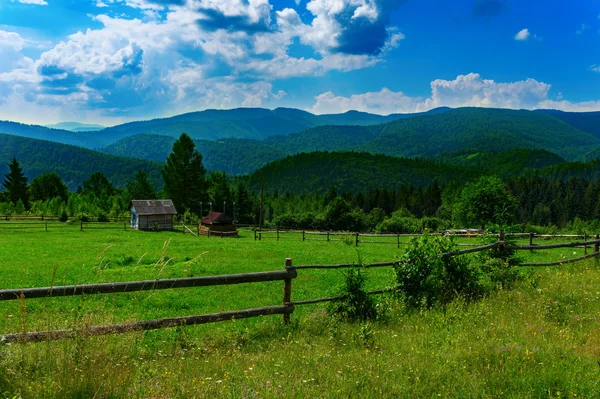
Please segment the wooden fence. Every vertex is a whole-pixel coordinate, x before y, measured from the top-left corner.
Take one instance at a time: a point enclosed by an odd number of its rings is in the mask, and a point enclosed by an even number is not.
[[[320,269],[337,269],[358,267],[356,264],[307,265],[293,266],[291,257],[285,260],[284,270],[265,272],[199,277],[76,285],[35,288],[25,288],[0,290],[0,301],[33,299],[40,298],[103,294],[196,287],[279,281],[284,281],[282,305],[278,305],[208,314],[141,321],[121,324],[88,327],[78,330],[58,330],[0,335],[0,344],[34,342],[72,338],[79,336],[92,336],[114,334],[216,322],[270,315],[283,315],[283,321],[287,323],[296,306],[335,301],[343,297],[332,297],[292,301],[292,280],[298,277],[297,270]],[[501,246],[517,251],[531,251],[575,247],[593,247],[593,253],[572,259],[543,263],[530,263],[518,265],[524,267],[555,266],[600,256],[600,239],[597,235],[594,240],[546,245],[512,245],[505,242],[501,234],[497,242],[482,246],[440,254],[441,257],[453,257],[485,251]],[[391,267],[406,262],[405,260],[393,260],[395,261],[373,263],[359,266],[365,268]],[[372,295],[395,291],[397,286],[368,292]]]
[[[401,241],[402,238],[421,237],[425,233],[400,233],[384,234],[349,232],[327,231],[292,230],[275,229],[262,231],[254,230],[254,240],[271,239],[281,240],[288,239],[306,241],[324,241],[328,242],[341,241],[352,243],[357,247],[360,243],[369,244],[396,245],[399,249],[401,245],[408,245],[408,241]],[[585,241],[591,236],[587,234],[580,235],[566,234],[547,234],[525,233],[509,233],[505,236],[518,237],[525,239],[529,238],[529,244],[532,245],[534,240],[544,239],[573,238],[579,238]],[[462,234],[445,234],[457,237],[470,238],[481,238],[485,234],[475,234],[471,233],[466,235]],[[477,247],[481,244],[475,243],[471,244],[465,243],[460,243],[456,246],[463,247]],[[429,236],[439,236],[444,235],[444,233],[428,233]],[[390,239],[389,241],[375,240],[378,238]]]

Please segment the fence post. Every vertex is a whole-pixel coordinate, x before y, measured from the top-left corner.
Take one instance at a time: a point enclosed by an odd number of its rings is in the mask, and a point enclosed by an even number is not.
[[[284,306],[288,305],[291,301],[292,281],[291,279],[284,279],[284,289],[283,304]],[[292,258],[286,258],[285,263],[285,269],[289,271],[292,266]],[[283,314],[283,322],[287,325],[290,321],[290,314]]]
[[[358,247],[359,239],[359,234],[357,231],[355,239],[355,246]]]
[[[498,235],[498,241],[502,243],[499,248],[502,249],[503,249],[505,244],[504,243],[505,237],[504,232],[500,232]],[[506,262],[507,260],[505,254],[501,252],[501,257],[502,261]]]
[[[531,232],[529,234],[529,245],[532,246],[533,244],[533,240],[534,234],[535,233]]]
[[[400,233],[398,233],[397,236],[397,248],[400,248]]]
[[[331,241],[330,240],[330,237],[329,236],[330,232],[328,230],[327,232],[327,242]]]
[[[80,221],[80,231],[83,231],[83,221]]]
[[[305,241],[305,232],[303,229],[302,234],[302,241]]]
[[[584,233],[584,255],[587,255],[587,242],[588,238],[587,233]]]

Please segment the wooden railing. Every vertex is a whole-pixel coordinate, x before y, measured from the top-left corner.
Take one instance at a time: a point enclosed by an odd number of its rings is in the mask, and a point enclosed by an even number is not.
[[[343,297],[330,297],[292,301],[292,280],[298,277],[298,270],[318,269],[367,268],[392,267],[408,261],[404,259],[360,265],[351,263],[322,265],[318,264],[293,266],[291,258],[286,258],[283,270],[266,272],[155,280],[60,286],[36,288],[25,288],[0,290],[0,301],[21,300],[39,298],[104,294],[171,289],[279,281],[284,281],[283,294],[283,304],[263,307],[192,316],[177,317],[120,324],[88,327],[78,330],[58,330],[0,335],[0,344],[35,342],[71,338],[83,335],[91,336],[123,333],[189,325],[201,324],[269,315],[283,315],[283,321],[287,323],[296,306],[336,301]],[[580,257],[553,262],[520,264],[521,267],[555,266],[600,256],[600,237],[588,241],[543,245],[515,245],[507,243],[501,235],[498,242],[473,248],[438,254],[442,257],[453,257],[485,251],[502,246],[508,249],[518,251],[532,251],[576,247],[593,247],[593,252]],[[373,295],[395,291],[397,286],[368,292]]]

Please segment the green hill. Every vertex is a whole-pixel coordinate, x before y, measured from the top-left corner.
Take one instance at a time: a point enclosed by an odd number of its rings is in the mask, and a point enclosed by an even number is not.
[[[464,149],[458,151],[441,153],[431,158],[433,161],[461,166],[481,169],[487,174],[494,174],[505,177],[522,175],[534,170],[566,162],[562,158],[555,154],[544,150],[518,149],[504,151],[496,153],[485,151],[481,151]]]
[[[227,138],[240,138],[261,140],[271,136],[283,135],[302,131],[317,126],[336,124],[341,125],[370,125],[379,124],[401,118],[409,118],[418,114],[397,114],[386,116],[351,111],[343,114],[321,115],[315,115],[302,110],[287,108],[279,108],[272,110],[260,108],[240,108],[228,110],[208,110],[183,114],[172,117],[127,123],[102,130],[99,134],[107,144],[133,135],[148,134],[177,137],[184,132],[188,133],[193,139],[216,140]],[[444,112],[445,108],[429,111],[435,113]]]
[[[600,112],[567,112],[555,110],[539,110],[536,112],[541,112],[546,113],[584,132],[591,134],[600,139]]]
[[[296,154],[270,163],[252,174],[248,177],[249,187],[254,190],[259,190],[261,185],[265,184],[265,190],[273,192],[277,189],[280,193],[287,192],[299,193],[326,192],[330,187],[334,187],[341,192],[356,192],[379,188],[397,189],[404,185],[425,186],[436,180],[440,183],[452,181],[463,182],[480,175],[479,171],[474,169],[451,165],[444,165],[432,162],[426,161],[355,152],[315,152]]]
[[[203,156],[203,163],[207,169],[223,171],[229,174],[247,174],[252,172],[272,161],[283,158],[287,154],[261,141],[246,139],[222,139],[217,141],[195,140],[196,148]],[[138,135],[125,138],[101,150],[108,154],[164,162],[171,151],[175,138],[166,136],[150,135]]]
[[[579,130],[545,113],[500,109],[462,108],[448,111],[441,114],[399,120],[370,128],[378,130],[378,138],[354,148],[358,150],[395,156],[412,157],[432,156],[443,152],[460,150],[466,148],[482,151],[497,152],[520,148],[542,149],[555,153],[568,160],[575,160],[592,150],[600,146],[600,139]]]
[[[42,173],[54,171],[58,173],[65,182],[70,190],[74,190],[94,172],[103,172],[116,186],[123,186],[126,181],[132,179],[135,172],[141,169],[148,171],[149,176],[157,187],[162,187],[162,180],[160,174],[161,163],[114,156],[79,147],[46,141],[3,134],[0,134],[0,177],[8,172],[8,164],[15,156],[20,163],[26,175],[30,180]]]

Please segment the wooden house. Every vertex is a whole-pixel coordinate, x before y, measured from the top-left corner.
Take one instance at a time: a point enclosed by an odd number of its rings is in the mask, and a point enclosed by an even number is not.
[[[133,200],[130,204],[130,225],[132,229],[141,230],[173,230],[173,216],[177,214],[177,212],[172,201],[173,200]]]
[[[217,212],[213,212],[202,219],[198,229],[199,234],[211,236],[230,237],[237,237],[238,235],[234,220],[230,217],[223,213]]]

